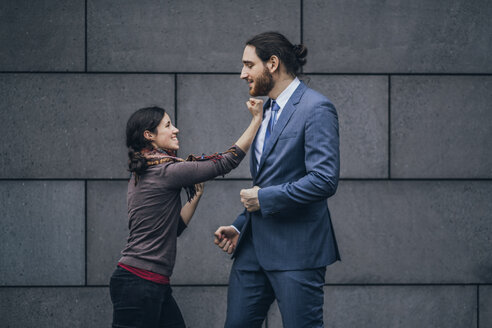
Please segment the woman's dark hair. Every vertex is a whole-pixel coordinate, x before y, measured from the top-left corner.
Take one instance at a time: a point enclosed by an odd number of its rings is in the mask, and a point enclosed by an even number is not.
[[[142,108],[133,113],[128,120],[126,128],[126,144],[128,148],[128,155],[129,159],[128,163],[130,172],[134,172],[137,176],[143,173],[147,168],[146,159],[141,155],[140,151],[145,148],[153,148],[151,142],[144,137],[144,131],[148,130],[149,131],[155,133],[157,128],[165,114],[165,110],[159,107],[149,107],[145,108]]]
[[[277,56],[284,65],[288,74],[298,75],[301,67],[306,63],[307,49],[303,44],[294,45],[283,35],[277,32],[264,32],[253,37],[246,42],[246,45],[250,45],[255,47],[257,56],[264,62],[267,62],[273,55]]]

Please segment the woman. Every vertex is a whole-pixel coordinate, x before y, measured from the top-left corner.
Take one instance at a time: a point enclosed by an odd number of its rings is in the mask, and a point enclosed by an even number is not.
[[[251,123],[234,145],[226,152],[207,157],[198,158],[191,156],[185,161],[175,156],[175,152],[179,149],[178,132],[163,109],[156,107],[144,108],[135,112],[128,121],[126,130],[129,159],[129,169],[132,173],[128,188],[127,198],[129,218],[129,237],[117,267],[110,280],[110,292],[114,310],[113,315],[113,327],[185,327],[181,313],[173,297],[169,281],[175,263],[176,249],[176,239],[186,227],[195,211],[203,190],[202,182],[227,173],[238,166],[248,150],[262,121],[262,101],[251,98],[246,104],[252,115]],[[185,188],[188,195],[188,201],[182,208],[180,197],[181,188]]]

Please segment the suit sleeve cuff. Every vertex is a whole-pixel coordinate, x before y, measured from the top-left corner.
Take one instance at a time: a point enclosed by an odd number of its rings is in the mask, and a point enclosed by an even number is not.
[[[271,197],[275,194],[271,192],[272,187],[267,187],[265,188],[261,188],[258,192],[258,200],[260,205],[260,209],[262,216],[262,217],[267,218],[265,217],[271,216],[279,212],[278,211],[278,210],[274,208],[274,203],[275,205],[274,199]]]

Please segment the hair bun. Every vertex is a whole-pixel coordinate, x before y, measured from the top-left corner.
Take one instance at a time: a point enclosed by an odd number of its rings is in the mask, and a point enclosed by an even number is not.
[[[307,55],[307,49],[304,45],[300,44],[296,44],[298,45],[293,45],[293,50],[295,53],[295,54],[300,66],[302,66],[306,63],[306,59],[305,58]]]

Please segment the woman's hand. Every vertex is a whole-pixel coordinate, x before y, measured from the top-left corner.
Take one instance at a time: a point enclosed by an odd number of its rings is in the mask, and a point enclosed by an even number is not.
[[[200,198],[203,194],[204,190],[204,184],[203,182],[201,183],[195,184],[196,196]]]
[[[182,208],[180,214],[183,221],[187,226],[193,216],[198,205],[200,199],[204,191],[204,183],[197,183],[199,184],[195,184],[195,189],[196,193],[192,200],[190,202],[186,202],[186,203]]]
[[[257,118],[262,119],[263,117],[263,99],[251,98],[246,102],[248,109],[254,118]]]
[[[248,109],[252,115],[252,119],[249,126],[243,133],[240,138],[236,141],[235,145],[245,152],[249,150],[257,132],[261,125],[263,118],[263,100],[254,98],[250,98],[246,103]]]

